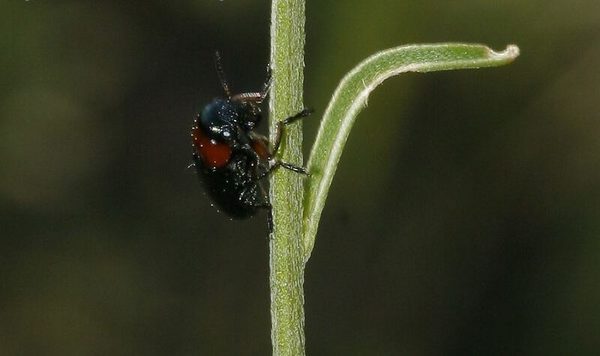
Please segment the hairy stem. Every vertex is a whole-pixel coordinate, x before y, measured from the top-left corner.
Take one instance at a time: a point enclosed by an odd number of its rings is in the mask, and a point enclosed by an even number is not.
[[[304,297],[303,293],[304,273],[304,254],[302,240],[303,184],[301,175],[279,168],[271,178],[270,194],[273,213],[274,229],[270,237],[270,268],[271,310],[273,355],[304,355],[305,342],[304,333]],[[275,123],[302,110],[303,71],[304,67],[304,44],[305,0],[273,0],[271,20],[271,64],[273,79],[270,95],[270,118],[271,140],[274,139]],[[302,166],[302,148],[301,123],[297,122],[286,127],[278,156],[284,161]]]

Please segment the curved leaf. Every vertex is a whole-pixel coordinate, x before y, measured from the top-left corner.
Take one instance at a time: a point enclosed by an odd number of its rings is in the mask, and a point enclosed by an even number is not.
[[[324,114],[307,166],[311,176],[307,181],[304,206],[303,236],[304,240],[305,262],[309,258],[313,248],[320,218],[330,186],[348,136],[357,115],[366,104],[368,95],[387,78],[405,72],[425,72],[460,69],[500,66],[512,62],[519,54],[518,46],[510,45],[502,52],[495,52],[484,45],[472,44],[444,43],[440,44],[410,45],[393,48],[378,53],[366,59],[345,76],[338,86]]]

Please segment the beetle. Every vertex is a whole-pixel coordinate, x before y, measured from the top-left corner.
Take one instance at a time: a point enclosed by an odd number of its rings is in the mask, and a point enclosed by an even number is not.
[[[271,148],[268,139],[254,131],[262,119],[261,111],[259,106],[265,99],[269,91],[271,82],[270,67],[267,72],[267,78],[261,92],[249,92],[232,95],[222,67],[220,55],[218,51],[215,56],[216,70],[225,96],[213,99],[194,120],[191,130],[193,165],[202,181],[209,195],[222,212],[235,219],[243,219],[251,217],[260,209],[267,210],[269,232],[273,229],[272,209],[262,182],[263,178],[268,177],[276,168],[281,167],[303,175],[309,175],[305,168],[282,161],[276,157],[285,127],[290,124],[311,114],[312,110],[306,108],[296,114],[278,122],[276,126],[276,135]]]

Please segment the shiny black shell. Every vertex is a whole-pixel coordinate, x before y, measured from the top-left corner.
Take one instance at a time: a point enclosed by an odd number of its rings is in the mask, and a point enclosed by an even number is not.
[[[252,131],[260,120],[260,109],[252,103],[228,99],[218,98],[209,103],[195,120],[191,131],[194,165],[199,176],[203,182],[208,193],[219,209],[232,218],[241,219],[253,216],[259,208],[267,208],[269,203],[265,201],[266,194],[259,181],[267,173],[269,153],[266,139]]]

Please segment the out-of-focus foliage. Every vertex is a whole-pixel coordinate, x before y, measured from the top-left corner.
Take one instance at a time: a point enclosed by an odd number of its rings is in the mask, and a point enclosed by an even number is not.
[[[307,343],[310,354],[591,354],[598,349],[600,281],[600,71],[600,4],[597,0],[555,1],[379,1],[377,5],[356,0],[307,3],[306,103],[318,112],[306,124],[307,147],[334,87],[346,71],[374,51],[406,43],[454,41],[483,42],[498,48],[512,41],[522,48],[522,56],[511,66],[490,70],[408,75],[387,82],[369,99],[369,107],[361,114],[338,169],[306,276]],[[266,217],[233,223],[212,208],[193,172],[185,169],[190,161],[188,130],[194,116],[208,100],[221,93],[212,62],[214,49],[221,49],[231,86],[238,91],[260,88],[268,55],[268,1],[104,2],[15,0],[0,2],[0,347],[2,354],[148,354],[269,354]]]

